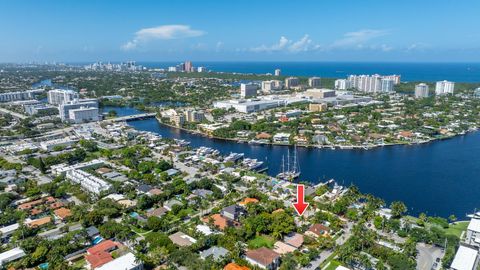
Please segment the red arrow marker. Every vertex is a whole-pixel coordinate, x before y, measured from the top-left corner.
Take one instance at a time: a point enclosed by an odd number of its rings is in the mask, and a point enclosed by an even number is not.
[[[302,216],[306,209],[308,208],[309,204],[304,201],[304,185],[302,184],[298,184],[297,187],[297,202],[295,203],[293,203],[293,205],[298,214],[298,215]]]

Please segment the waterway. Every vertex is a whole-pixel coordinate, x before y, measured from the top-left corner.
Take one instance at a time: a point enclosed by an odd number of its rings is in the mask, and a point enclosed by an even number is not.
[[[399,200],[403,201],[408,205],[410,214],[417,214],[421,212],[446,217],[454,213],[460,220],[480,206],[480,132],[476,132],[450,139],[421,145],[409,146],[393,146],[378,148],[370,150],[336,150],[309,148],[297,148],[300,169],[302,173],[300,180],[316,183],[333,178],[341,184],[348,185],[352,183],[359,187],[362,192],[374,194],[388,202]],[[232,152],[242,152],[247,157],[256,158],[266,162],[269,168],[267,173],[273,176],[280,172],[282,156],[287,154],[287,146],[256,145],[213,139],[161,125],[154,119],[127,122],[133,127],[139,130],[155,132],[166,138],[175,138],[189,140],[193,147],[205,146],[217,149],[224,154]],[[105,111],[112,109],[116,110],[120,116],[142,112],[131,108],[118,108],[106,107]]]

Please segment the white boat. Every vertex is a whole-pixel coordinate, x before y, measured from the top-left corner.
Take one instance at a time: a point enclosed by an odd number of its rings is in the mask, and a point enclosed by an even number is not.
[[[245,158],[242,163],[245,167],[250,170],[254,170],[260,168],[263,164],[263,162],[256,159]]]
[[[243,158],[244,156],[244,154],[242,153],[232,153],[234,152],[231,153],[227,156],[224,158],[224,162],[230,162],[228,161],[235,162],[238,160]]]

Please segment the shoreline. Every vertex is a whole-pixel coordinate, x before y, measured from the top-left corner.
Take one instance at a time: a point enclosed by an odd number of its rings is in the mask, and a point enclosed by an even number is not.
[[[473,130],[469,130],[462,134],[456,134],[439,138],[431,139],[414,143],[387,143],[380,145],[358,146],[360,145],[312,145],[296,144],[297,147],[311,148],[333,150],[362,150],[366,151],[375,149],[383,147],[402,146],[411,146],[422,145],[434,142],[446,140],[471,133],[479,130],[479,127]],[[273,146],[285,146],[290,147],[295,145],[293,144],[287,144],[270,142],[268,143],[251,143],[248,141],[244,141],[240,139],[232,138],[225,138],[208,135],[199,131],[196,131],[173,125],[162,122],[157,116],[155,118],[159,124],[175,129],[204,137],[211,139],[233,142],[240,144],[258,145]]]

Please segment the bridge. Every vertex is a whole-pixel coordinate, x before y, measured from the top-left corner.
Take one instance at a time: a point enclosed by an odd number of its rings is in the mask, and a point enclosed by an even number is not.
[[[151,118],[155,117],[156,115],[156,113],[144,113],[142,114],[129,115],[127,116],[120,117],[104,120],[106,121],[115,122],[119,122],[137,120]]]

